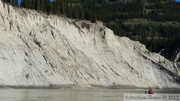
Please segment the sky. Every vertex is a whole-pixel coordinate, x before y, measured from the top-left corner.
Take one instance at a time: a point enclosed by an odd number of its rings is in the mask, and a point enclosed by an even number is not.
[[[180,0],[176,0],[174,1],[180,2]]]

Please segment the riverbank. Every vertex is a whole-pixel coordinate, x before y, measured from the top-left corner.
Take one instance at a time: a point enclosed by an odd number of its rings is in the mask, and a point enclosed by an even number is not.
[[[11,88],[16,89],[113,89],[111,90],[116,89],[114,90],[119,89],[133,89],[131,90],[135,89],[134,90],[138,89],[145,90],[149,89],[149,87],[137,87],[129,85],[110,85],[106,86],[98,85],[82,85],[84,86],[80,85],[82,86],[78,85],[74,85],[68,84],[70,85],[56,85],[40,86],[19,86],[5,85],[7,86],[3,85],[4,86],[0,85],[0,88],[6,88],[4,89],[8,88],[7,89]],[[158,88],[156,87],[152,89],[157,90],[166,90],[170,89],[169,90],[173,89],[180,90],[180,88],[175,88],[171,87],[173,88],[168,87]]]

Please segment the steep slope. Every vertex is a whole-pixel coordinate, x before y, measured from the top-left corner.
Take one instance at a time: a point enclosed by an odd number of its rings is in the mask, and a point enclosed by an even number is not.
[[[174,62],[180,62],[180,50],[177,50],[176,53],[175,57]]]
[[[180,62],[180,52],[179,52],[176,57],[175,61],[176,61]]]
[[[132,41],[125,37],[118,37],[114,35],[112,31],[104,26],[100,23],[91,23],[88,21],[80,21],[66,18],[66,17],[47,15],[30,10],[13,8],[14,7],[2,3],[0,0],[0,35],[1,33],[0,42],[0,85],[5,86],[22,86],[26,87],[33,86],[39,86],[66,85],[78,85],[87,87],[92,85],[103,86],[122,85],[120,86],[153,87],[178,87],[180,83],[179,63],[173,63],[167,60],[158,54],[149,52],[144,46],[138,42]]]

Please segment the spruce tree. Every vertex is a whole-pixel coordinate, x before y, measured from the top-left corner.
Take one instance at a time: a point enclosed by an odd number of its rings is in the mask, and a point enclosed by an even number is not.
[[[12,0],[12,5],[14,6],[18,6],[18,0]]]

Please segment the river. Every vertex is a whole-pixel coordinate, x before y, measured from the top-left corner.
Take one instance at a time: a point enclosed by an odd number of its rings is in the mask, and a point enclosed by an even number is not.
[[[21,89],[5,88],[1,88],[0,91],[0,101],[123,101],[123,95],[126,94],[144,94],[145,90],[146,89],[98,89],[100,88],[94,89],[87,89],[83,88],[75,89]],[[166,90],[155,90],[153,91],[157,94],[166,94],[164,93],[173,94],[180,94],[180,90],[176,89],[170,89]]]

